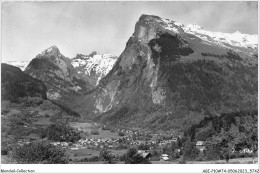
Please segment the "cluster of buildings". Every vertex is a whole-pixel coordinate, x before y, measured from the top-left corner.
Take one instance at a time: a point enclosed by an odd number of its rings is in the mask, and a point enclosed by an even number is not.
[[[94,149],[101,149],[105,147],[111,149],[115,147],[119,144],[118,140],[113,140],[109,138],[100,138],[96,139],[92,138],[87,138],[85,139],[81,139],[77,142],[76,143],[58,142],[50,142],[55,146],[60,146],[64,148],[69,148],[67,149],[75,150],[87,148]]]
[[[197,141],[196,144],[196,148],[200,150],[200,152],[203,152],[206,148],[207,142],[205,141]],[[238,151],[240,153],[245,153],[243,154],[247,153],[250,154],[254,152],[248,148],[244,148]],[[233,148],[231,149],[232,153],[235,153],[235,151],[236,153],[235,148]]]
[[[120,133],[119,132],[123,133],[123,137],[113,138],[89,138],[81,139],[77,142],[75,143],[59,142],[54,142],[50,143],[55,146],[59,146],[73,150],[84,149],[84,148],[97,149],[107,148],[110,149],[126,149],[131,146],[134,146],[145,145],[149,147],[149,149],[153,149],[162,146],[176,142],[179,140],[175,137],[164,139],[159,135],[157,134],[153,134],[144,132],[129,130],[119,129],[114,132]],[[160,140],[156,139],[160,136]]]
[[[96,138],[98,139],[91,138],[89,138],[84,139],[80,139],[77,144],[78,147],[82,147],[95,148],[104,148],[106,146],[108,148],[112,148],[116,145],[114,144],[118,144],[118,141],[110,138]]]
[[[50,144],[54,145],[55,146],[60,146],[64,148],[67,148],[68,146],[72,146],[73,144],[69,142],[70,143],[66,142],[51,142]]]
[[[159,144],[159,146],[162,146],[173,143],[173,142],[177,142],[178,140],[178,138],[173,138],[169,140],[161,140]]]

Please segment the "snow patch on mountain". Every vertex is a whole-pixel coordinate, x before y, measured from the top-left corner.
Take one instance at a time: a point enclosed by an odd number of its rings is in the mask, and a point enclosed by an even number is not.
[[[116,60],[117,59],[114,59],[112,55],[108,54],[98,54],[100,55],[95,55],[91,58],[87,60],[87,63],[85,69],[88,74],[90,74],[91,71],[94,70],[98,73],[103,74],[107,74],[112,68]]]
[[[179,29],[180,31],[180,26],[175,24],[174,22],[168,19],[161,18],[163,19],[161,19],[166,25],[164,27],[165,29],[173,31],[176,33],[180,33],[180,32]]]
[[[6,62],[7,64],[20,68],[23,72],[27,66],[30,62],[31,61],[8,61]]]

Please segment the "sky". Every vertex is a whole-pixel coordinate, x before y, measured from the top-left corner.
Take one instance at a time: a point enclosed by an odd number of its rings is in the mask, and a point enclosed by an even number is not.
[[[217,2],[175,1],[145,1],[128,2],[124,1],[112,2],[107,1],[101,2],[56,2],[29,2],[2,2],[1,9],[1,44],[2,62],[11,61],[31,60],[44,50],[52,45],[56,45],[64,56],[71,58],[76,56],[76,54],[89,54],[94,50],[100,53],[107,53],[119,56],[123,51],[127,41],[134,31],[135,24],[142,14],[156,15],[161,17],[170,19],[185,24],[196,24],[201,26],[206,30],[231,33],[239,30],[241,33],[254,34],[258,34],[258,16],[257,12],[258,8],[257,1],[247,2],[243,1],[231,2]]]

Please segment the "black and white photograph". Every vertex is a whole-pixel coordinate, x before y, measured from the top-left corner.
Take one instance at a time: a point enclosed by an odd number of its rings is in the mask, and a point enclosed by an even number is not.
[[[132,165],[125,164],[143,164],[145,170],[137,172],[165,172],[188,171],[190,166],[202,167],[195,172],[212,173],[213,164],[220,164],[217,172],[224,170],[224,166],[233,166],[225,173],[259,173],[258,145],[258,1],[1,1],[1,163],[4,167],[1,172],[15,172],[11,166],[35,166],[43,164],[67,164],[63,169],[57,165],[55,170],[66,173],[66,166],[79,166],[74,168],[74,172],[88,172],[89,167],[96,166],[95,171],[100,171],[103,165],[103,173],[107,172],[120,166],[120,171],[128,172]],[[32,173],[38,172],[27,168],[19,172]],[[52,170],[42,166],[41,171]]]

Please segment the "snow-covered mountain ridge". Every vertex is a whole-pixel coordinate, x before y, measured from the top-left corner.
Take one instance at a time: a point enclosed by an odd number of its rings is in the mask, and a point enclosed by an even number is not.
[[[113,55],[109,54],[102,54],[95,52],[94,52],[89,55],[76,54],[78,55],[76,57],[72,59],[72,64],[79,74],[84,78],[91,78],[91,80],[90,80],[93,86],[99,85],[98,84],[100,79],[104,77],[113,67],[117,59],[117,57]]]
[[[170,30],[177,33],[181,32],[185,32],[196,36],[209,43],[213,43],[218,44],[224,46],[227,44],[238,47],[251,48],[256,49],[258,46],[258,36],[256,35],[252,35],[240,33],[241,32],[237,31],[233,33],[229,33],[215,32],[204,30],[201,26],[194,24],[190,24],[186,25],[170,20],[171,19],[160,18],[160,21],[157,22],[159,22],[166,28],[164,29]]]

